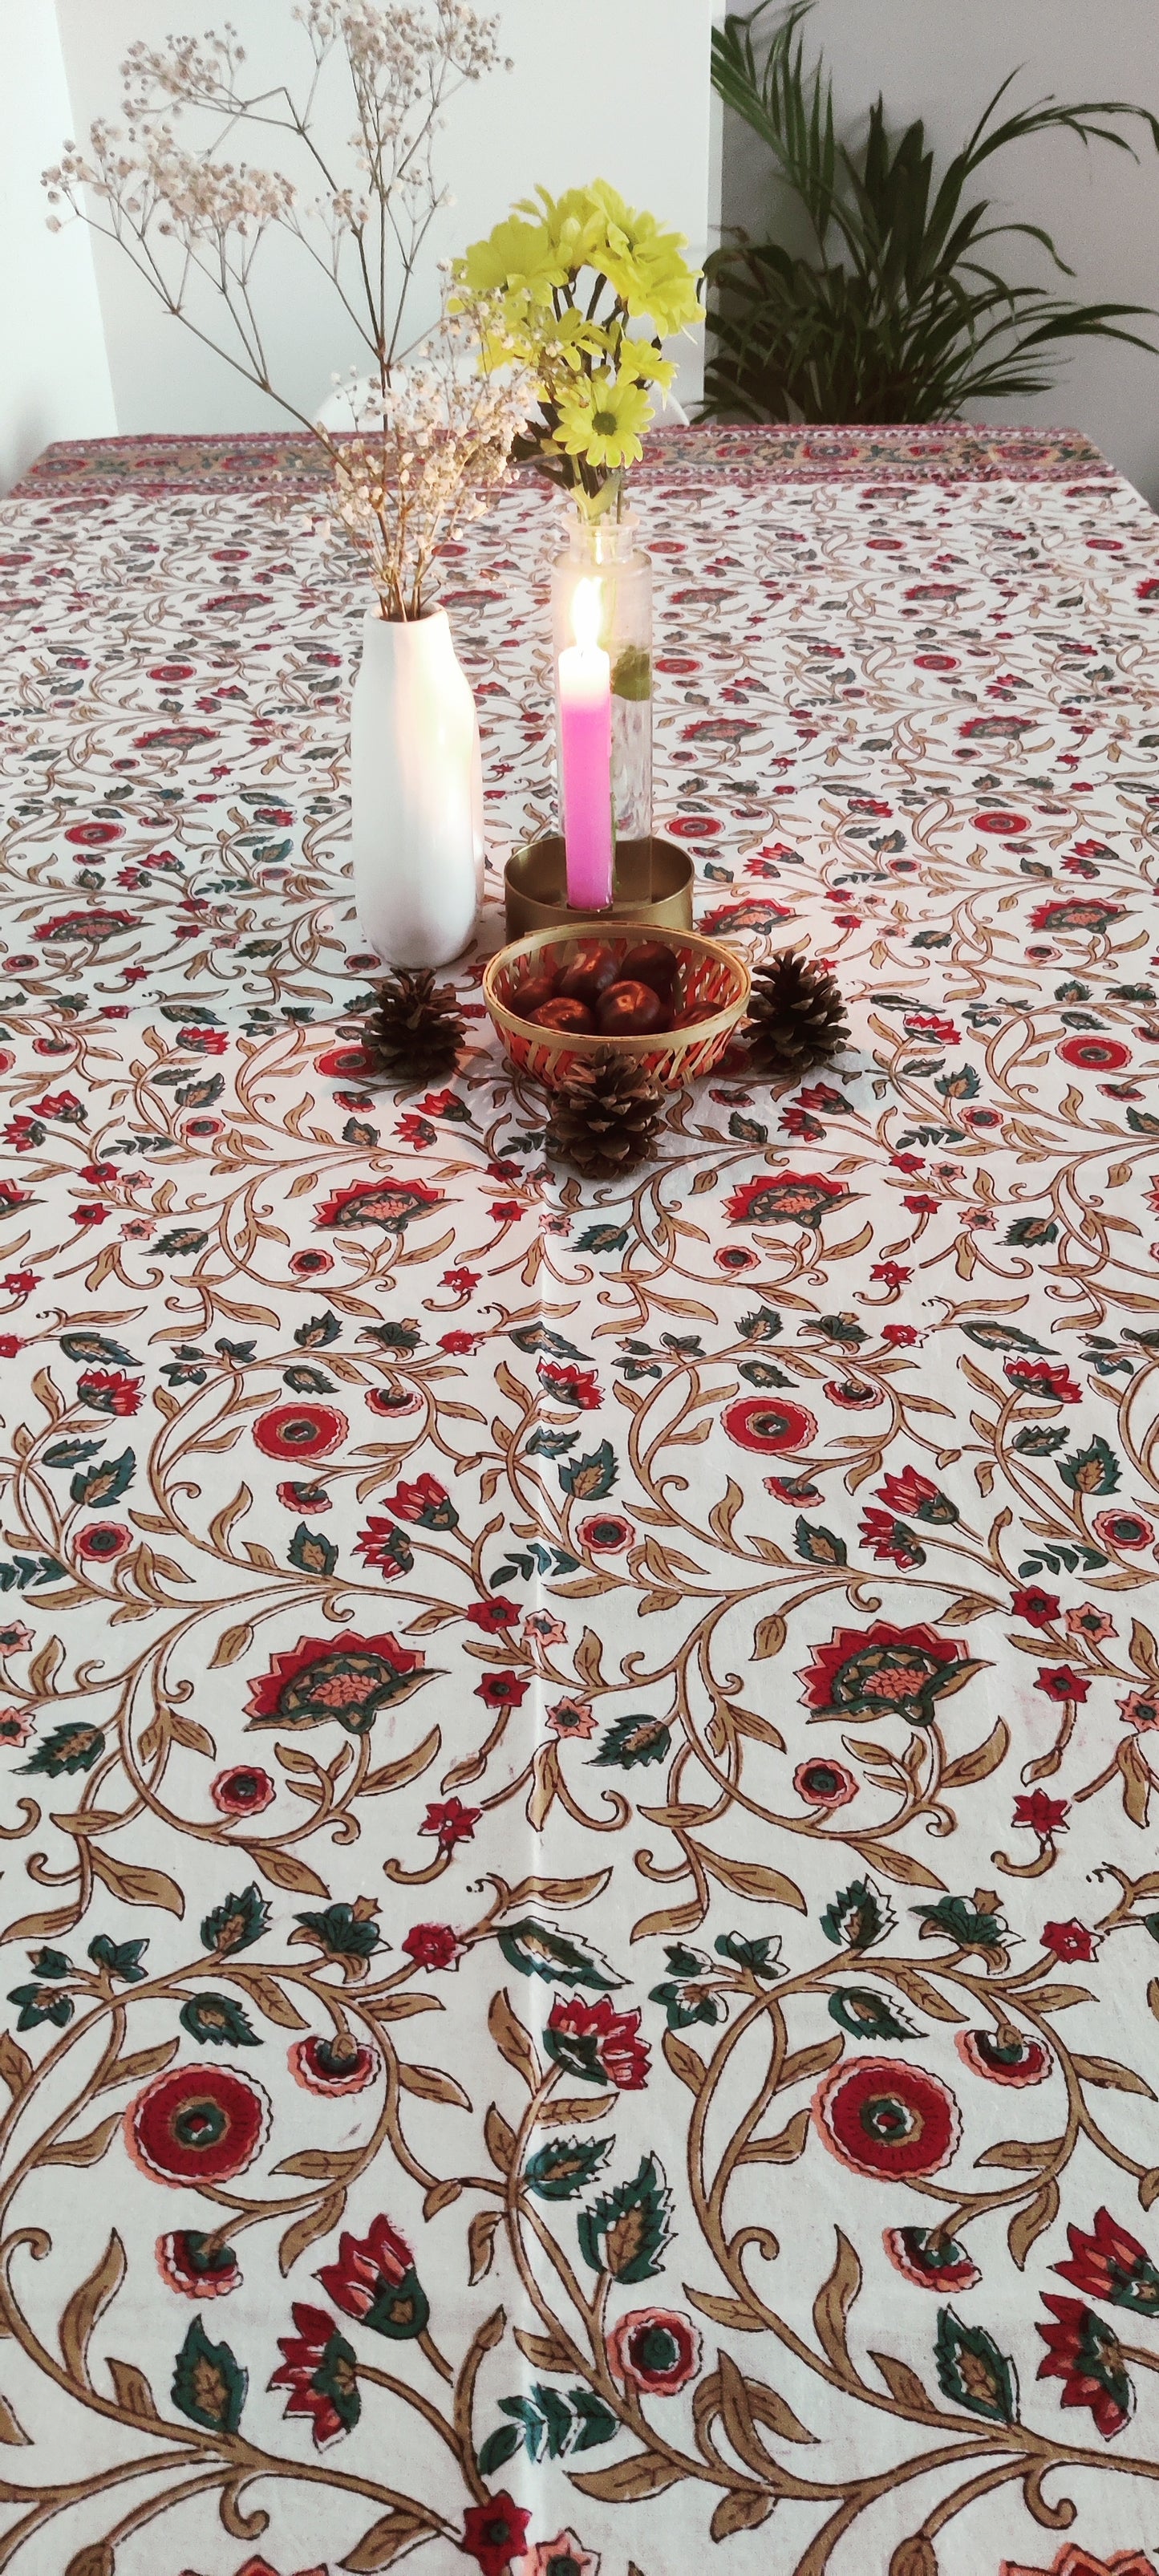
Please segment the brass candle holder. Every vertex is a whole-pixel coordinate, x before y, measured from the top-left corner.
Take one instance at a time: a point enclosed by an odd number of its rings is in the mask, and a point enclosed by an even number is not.
[[[570,907],[567,900],[565,848],[562,836],[552,833],[516,848],[505,868],[506,924],[508,941],[562,926],[613,927],[629,922],[678,930],[693,927],[694,864],[687,852],[672,840],[654,835],[647,839],[616,841],[613,905],[596,911]]]

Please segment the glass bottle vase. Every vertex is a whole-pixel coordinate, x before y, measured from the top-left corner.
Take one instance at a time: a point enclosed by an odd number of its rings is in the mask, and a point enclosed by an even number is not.
[[[649,843],[652,829],[652,568],[650,558],[638,547],[636,522],[628,511],[617,517],[609,512],[591,521],[574,516],[567,545],[555,558],[552,580],[553,665],[555,680],[557,777],[561,777],[559,666],[561,652],[574,642],[573,604],[576,587],[583,580],[598,582],[600,601],[599,645],[610,655],[612,711],[611,774],[613,826],[615,843]]]

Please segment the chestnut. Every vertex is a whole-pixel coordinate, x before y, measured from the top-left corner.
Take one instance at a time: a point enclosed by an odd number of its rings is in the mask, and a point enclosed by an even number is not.
[[[601,995],[596,1012],[597,1026],[601,1032],[610,1036],[631,1036],[649,1034],[666,1025],[667,1014],[658,995],[651,986],[637,980],[617,980]]]
[[[603,943],[592,945],[582,950],[558,981],[559,994],[578,999],[590,1009],[594,1008],[604,990],[616,980],[619,972],[616,953]]]
[[[531,1019],[541,1006],[555,997],[557,989],[555,974],[542,971],[524,978],[511,997],[510,1008],[524,1019]]]
[[[651,987],[665,1003],[670,1002],[679,972],[679,962],[676,952],[659,941],[645,939],[629,949],[621,959],[616,980],[641,982]]]
[[[574,1035],[592,1032],[594,1024],[591,1011],[575,995],[559,994],[540,1005],[531,1016],[535,1025],[558,1034]]]

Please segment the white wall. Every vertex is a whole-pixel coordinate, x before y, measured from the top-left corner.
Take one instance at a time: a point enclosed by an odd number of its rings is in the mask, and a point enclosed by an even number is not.
[[[555,193],[599,174],[686,234],[697,260],[708,246],[710,174],[709,0],[500,0],[501,44],[516,68],[497,71],[455,100],[439,150],[439,167],[456,198],[431,238],[415,298],[416,321],[423,326],[437,310],[436,260],[482,234],[540,180]],[[123,432],[271,428],[283,415],[170,319],[114,247],[96,243],[96,268],[119,427]],[[96,115],[115,113],[119,95],[117,66],[134,37],[159,43],[171,30],[234,21],[258,84],[276,60],[282,77],[289,47],[308,65],[308,48],[291,21],[290,0],[226,0],[217,11],[196,0],[58,0],[78,136]],[[260,310],[278,314],[271,336],[272,362],[299,406],[311,414],[330,390],[330,376],[360,355],[352,333],[344,337],[332,292],[293,245],[271,240]],[[703,370],[700,343],[682,342],[679,395],[696,400]],[[234,151],[254,162],[277,156],[257,135]]]
[[[806,34],[822,46],[832,73],[841,132],[859,141],[868,105],[882,90],[892,132],[922,115],[940,168],[965,139],[1002,77],[1021,63],[1027,68],[1013,95],[1022,104],[1050,92],[1068,99],[1119,97],[1159,112],[1159,8],[1150,0],[964,0],[817,0]],[[1116,300],[1159,307],[1159,159],[1144,127],[1135,138],[1140,167],[1107,146],[1084,147],[1067,136],[1030,140],[984,166],[978,190],[1003,201],[1003,212],[1044,224],[1077,274],[1063,289],[1082,301]],[[1072,423],[1086,431],[1150,500],[1159,506],[1159,360],[1111,342],[1074,343],[1051,394],[980,407],[986,419]],[[724,148],[723,220],[759,234],[768,229],[763,157],[757,138],[728,114]],[[1003,275],[1044,281],[1048,268],[1031,243],[999,245]]]
[[[90,246],[79,228],[67,237],[48,234],[40,170],[58,157],[62,136],[72,131],[72,117],[54,0],[0,0],[0,494],[7,490],[48,440],[112,434],[116,423]]]

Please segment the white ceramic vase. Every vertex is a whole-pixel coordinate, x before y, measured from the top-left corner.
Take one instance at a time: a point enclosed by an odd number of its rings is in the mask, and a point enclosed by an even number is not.
[[[481,763],[474,697],[457,659],[446,612],[438,608],[413,621],[392,621],[368,610],[364,620],[363,650],[351,706],[352,853],[355,905],[365,940],[386,965],[435,968],[458,956],[472,937],[482,896],[484,847]]]

